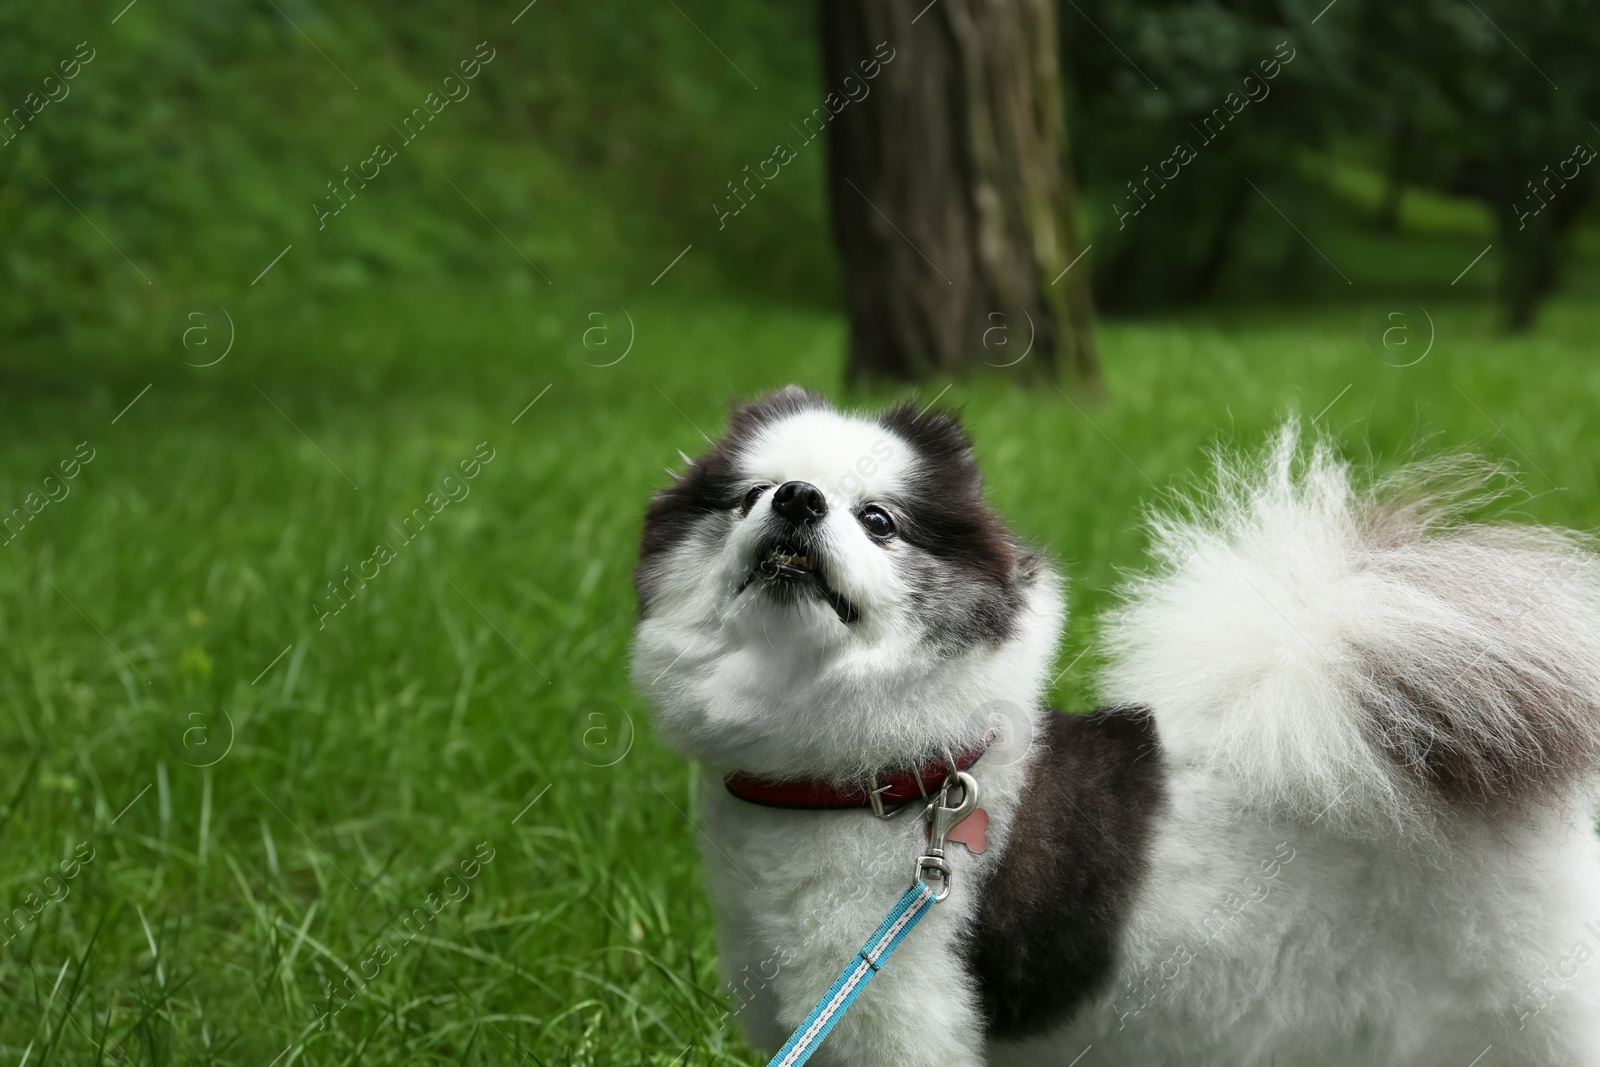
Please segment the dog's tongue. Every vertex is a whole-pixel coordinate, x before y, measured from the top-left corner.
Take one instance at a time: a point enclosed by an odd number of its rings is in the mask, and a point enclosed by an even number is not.
[[[976,809],[969,815],[949,830],[946,835],[946,840],[962,843],[974,854],[980,854],[987,849],[987,830],[989,818],[985,810],[980,807]]]

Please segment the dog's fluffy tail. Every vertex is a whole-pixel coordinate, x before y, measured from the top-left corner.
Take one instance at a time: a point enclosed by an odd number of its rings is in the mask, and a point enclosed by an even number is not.
[[[1198,506],[1152,520],[1159,573],[1132,583],[1110,621],[1104,695],[1112,702],[1151,706],[1164,745],[1174,759],[1207,766],[1235,780],[1246,802],[1345,824],[1412,823],[1447,799],[1489,810],[1559,801],[1591,791],[1600,761],[1600,564],[1587,537],[1533,526],[1468,521],[1491,498],[1496,469],[1458,460],[1412,467],[1369,488],[1358,487],[1326,442],[1303,448],[1293,422],[1282,429],[1264,464],[1239,457],[1218,457],[1215,483]]]

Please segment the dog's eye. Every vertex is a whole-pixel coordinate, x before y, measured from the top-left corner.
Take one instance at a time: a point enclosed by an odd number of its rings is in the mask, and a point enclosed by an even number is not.
[[[858,518],[868,533],[875,537],[885,538],[893,534],[895,530],[895,525],[889,514],[883,509],[875,505],[868,505],[860,511]]]
[[[764,492],[771,488],[770,484],[763,483],[752,487],[743,498],[740,508],[742,514],[747,514],[759,499]]]

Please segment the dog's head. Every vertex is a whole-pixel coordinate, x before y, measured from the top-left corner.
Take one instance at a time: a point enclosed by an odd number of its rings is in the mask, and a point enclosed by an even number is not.
[[[792,386],[735,411],[726,435],[653,500],[646,516],[635,582],[641,618],[634,659],[636,680],[658,706],[662,731],[678,749],[713,762],[766,773],[848,773],[970,741],[997,701],[1034,701],[1055,646],[1061,614],[1058,584],[1041,557],[1021,545],[985,502],[969,440],[952,414],[904,405],[872,418],[842,414],[814,394]]]

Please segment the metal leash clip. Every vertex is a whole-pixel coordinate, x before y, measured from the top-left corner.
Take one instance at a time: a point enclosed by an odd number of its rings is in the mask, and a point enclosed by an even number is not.
[[[935,901],[942,901],[949,895],[953,872],[945,854],[945,844],[948,833],[978,807],[978,785],[971,775],[962,771],[955,771],[940,788],[937,799],[928,805],[925,811],[929,821],[929,840],[927,850],[918,858],[914,878],[927,882],[935,891]],[[963,790],[960,802],[953,807],[948,804],[949,794],[953,784]]]

